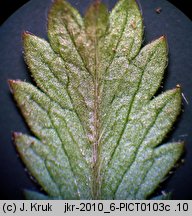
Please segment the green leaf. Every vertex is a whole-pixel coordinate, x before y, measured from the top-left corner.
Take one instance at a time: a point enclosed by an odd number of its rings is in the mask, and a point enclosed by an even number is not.
[[[43,194],[36,192],[28,190],[25,190],[24,193],[25,198],[28,200],[55,200],[55,198],[53,197],[49,197]]]
[[[48,22],[48,30],[49,42],[27,32],[23,34],[25,60],[38,87],[19,80],[10,80],[9,84],[17,104],[29,127],[35,137],[30,136],[19,133],[14,133],[14,140],[18,151],[28,170],[36,179],[47,195],[31,191],[25,191],[26,198],[31,199],[147,199],[179,159],[183,151],[183,142],[173,142],[160,145],[172,127],[181,109],[181,91],[179,87],[165,92],[154,98],[156,92],[160,86],[167,63],[168,52],[166,38],[162,36],[142,48],[143,25],[141,13],[135,0],[120,0],[110,14],[105,5],[96,0],[86,11],[84,18],[79,14],[77,10],[64,0],[56,0],[49,11]],[[153,199],[165,199],[164,195]]]

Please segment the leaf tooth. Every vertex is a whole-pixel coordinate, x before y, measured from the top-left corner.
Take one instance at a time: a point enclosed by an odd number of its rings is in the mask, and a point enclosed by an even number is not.
[[[155,189],[162,180],[168,173],[179,159],[183,153],[184,147],[184,142],[176,142],[174,143],[170,143],[162,145],[154,149],[153,162],[152,166],[150,168],[146,173],[145,177],[143,180],[142,184],[139,186],[138,191],[135,197],[137,199],[146,199]]]
[[[26,34],[24,38],[25,57],[26,61],[29,66],[35,80],[39,88],[50,97],[50,99],[59,104],[62,108],[67,109],[73,109],[78,116],[85,130],[89,129],[88,122],[89,124],[89,119],[88,112],[90,112],[90,108],[93,98],[91,98],[93,93],[91,88],[92,84],[92,80],[84,74],[82,77],[83,72],[78,68],[73,65],[69,64],[66,65],[64,61],[57,55],[53,51],[49,45],[46,41],[37,37]]]
[[[144,47],[140,52],[138,56],[133,60],[132,64],[137,67],[140,68],[142,73],[138,84],[138,88],[136,94],[135,93],[134,103],[132,108],[132,112],[135,112],[133,111],[138,109],[138,110],[149,101],[158,89],[160,87],[164,72],[165,69],[167,65],[167,59],[168,51],[166,37],[162,36]]]
[[[142,49],[138,55],[128,66],[128,68],[124,69],[125,71],[124,75],[116,80],[112,81],[106,81],[106,88],[104,88],[104,95],[107,97],[102,98],[104,102],[103,106],[107,108],[104,112],[105,117],[101,121],[106,123],[103,124],[106,136],[110,134],[106,132],[108,132],[112,127],[114,131],[120,131],[117,133],[122,134],[123,132],[124,126],[131,117],[134,112],[141,109],[144,105],[148,103],[151,98],[155,93],[159,87],[162,79],[167,60],[167,43],[165,38],[163,36],[149,44]],[[115,139],[120,140],[121,138],[115,137],[115,132],[110,136],[114,137],[113,146],[105,143],[107,145],[106,149],[111,149],[112,151],[116,144]],[[113,99],[108,109],[108,103],[111,96]]]
[[[48,35],[51,45],[57,54],[58,52],[66,62],[74,64],[82,69],[87,69],[88,64],[87,59],[85,56],[87,52],[87,48],[86,43],[87,45],[86,36],[84,30],[84,25],[83,20],[81,16],[76,9],[71,6],[68,2],[64,1],[58,0],[52,6],[49,12],[48,19]],[[90,73],[89,69],[87,72]]]
[[[168,104],[166,108],[165,106],[164,113],[160,114],[158,119],[147,135],[143,141],[144,145],[152,147],[154,147],[160,144],[163,140],[166,135],[171,129],[179,114],[181,110],[181,105],[182,99],[181,94],[181,90],[180,88],[176,88],[172,90],[170,90],[166,93],[169,93],[171,97],[171,95],[173,95],[171,100],[170,101],[170,105]],[[160,101],[163,101],[166,96],[166,94],[162,94],[151,101],[151,106],[154,107],[154,106],[158,107],[160,103]]]
[[[105,171],[103,177],[103,186],[104,194],[110,197],[112,196],[112,192],[117,190],[118,196],[121,194],[120,191],[125,195],[125,189],[129,191],[130,189],[126,189],[126,185],[131,185],[132,180],[129,178],[133,179],[134,185],[139,180],[138,176],[134,175],[132,170],[136,163],[138,163],[140,153],[144,154],[146,150],[155,146],[160,142],[171,127],[174,121],[180,110],[181,97],[180,94],[180,89],[176,88],[165,93],[156,98],[149,104],[143,107],[140,111],[135,113],[129,121],[128,121],[123,134],[122,133],[122,138],[110,159],[108,166]],[[150,145],[146,145],[145,141],[148,135],[159,121],[164,123],[160,123],[156,130],[151,134],[155,137],[151,141]],[[108,190],[109,187],[111,187],[110,192]],[[149,162],[146,162],[149,164],[146,166],[150,166]],[[107,195],[108,191],[110,193]]]
[[[63,178],[71,179],[71,183],[66,187],[72,187],[71,192],[71,197],[75,197],[74,184],[74,180],[73,182],[74,177],[72,172],[70,169],[69,162],[66,156],[61,147],[62,146],[61,142],[54,129],[49,117],[48,112],[50,108],[51,104],[50,100],[46,96],[31,85],[27,83],[21,82],[10,82],[13,89],[14,97],[24,116],[33,133],[50,147],[53,157],[57,157],[64,166],[65,168],[65,172],[62,176],[61,183],[63,182]]]
[[[27,167],[32,174],[38,181],[47,193],[48,192],[51,196],[55,196],[59,197],[60,196],[60,192],[58,188],[58,187],[50,176],[49,172],[46,167],[44,161],[31,147],[34,146],[38,145],[42,145],[39,140],[36,139],[26,135],[24,135],[21,133],[15,133],[14,136],[14,141],[18,151],[22,159],[25,163]]]
[[[46,166],[48,166],[53,176],[57,175],[58,177],[57,182],[62,187],[62,196],[65,188],[67,191],[66,187],[71,188],[71,197],[75,196],[74,190],[78,189],[81,198],[86,198],[90,197],[91,191],[88,190],[91,188],[84,185],[89,185],[91,171],[89,170],[88,161],[90,164],[90,160],[86,161],[90,157],[91,151],[91,146],[88,145],[87,141],[84,137],[84,132],[78,119],[75,113],[71,111],[62,109],[58,105],[53,102],[44,94],[31,85],[27,83],[21,82],[16,84],[14,83],[14,96],[33,133],[43,141],[50,147],[52,152],[51,157],[54,158],[58,158],[58,161],[60,164],[55,172],[52,173],[53,170],[50,167],[54,165],[52,161],[56,159],[46,160]],[[65,172],[62,172],[58,175],[61,164]],[[84,157],[81,153],[81,149],[85,153],[86,153]],[[67,187],[64,181],[70,183]],[[65,181],[67,177],[69,181]],[[45,105],[48,108],[44,109]],[[74,146],[75,152],[72,147],[72,146]],[[44,126],[47,125],[47,128]],[[23,105],[23,101],[25,101]]]
[[[22,36],[23,39],[29,35],[34,36],[35,36],[32,32],[28,31],[23,31]]]
[[[24,46],[24,50],[25,60],[30,70],[35,81],[40,89],[44,92],[49,95],[52,100],[56,101],[64,108],[72,109],[72,105],[67,90],[67,84],[68,80],[65,67],[63,61],[63,67],[60,63],[60,59],[53,51],[48,43],[44,40],[32,35],[25,33],[23,37]]]
[[[14,90],[15,84],[22,82],[21,80],[13,80],[9,79],[8,82],[10,91],[12,92],[10,93],[14,93]]]
[[[95,1],[94,3],[90,5],[86,11],[84,18],[85,28],[86,33],[92,42],[93,40],[93,45],[96,46],[95,42],[100,40],[101,38],[101,37],[105,36],[106,31],[108,27],[108,21],[109,15],[108,10],[105,4],[101,3],[101,1]]]

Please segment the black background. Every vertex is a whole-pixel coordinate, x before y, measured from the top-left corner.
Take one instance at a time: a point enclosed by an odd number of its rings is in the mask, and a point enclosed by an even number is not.
[[[28,175],[24,171],[24,167],[21,162],[16,156],[15,149],[11,140],[11,132],[17,131],[30,134],[21,116],[16,107],[7,85],[7,79],[19,79],[31,82],[32,80],[23,59],[22,50],[22,44],[21,33],[25,30],[32,32],[36,35],[43,38],[47,38],[46,25],[46,16],[48,9],[46,4],[51,2],[51,0],[32,0],[26,7],[21,9],[0,28],[0,114],[0,132],[3,132],[0,136],[0,199],[23,199],[22,192],[23,188],[34,190],[38,189],[36,185],[30,180]],[[191,89],[192,83],[192,64],[191,60],[192,52],[192,26],[190,21],[178,10],[164,0],[140,0],[144,17],[145,29],[145,33],[144,42],[147,43],[157,38],[163,34],[167,36],[169,47],[169,62],[164,81],[164,90],[173,88],[179,83],[182,87],[182,91],[189,101],[188,105],[183,99],[183,111],[181,117],[174,127],[173,133],[171,133],[168,139],[172,141],[179,140],[185,140],[186,146],[185,163],[177,169],[173,176],[166,181],[158,189],[156,194],[158,194],[163,190],[173,192],[173,199],[192,199],[192,144],[191,128],[192,116],[192,93]],[[9,3],[9,7],[5,5],[3,6],[2,0],[0,0],[0,17],[4,20],[19,6],[27,0],[12,1],[8,0],[3,1]],[[78,2],[78,8],[82,13],[87,3],[92,0],[68,0],[71,2]],[[183,0],[181,5],[187,12],[189,16],[191,8],[187,0]],[[159,7],[163,9],[161,14],[156,14],[155,9]],[[111,3],[117,0],[103,0]],[[174,2],[182,2],[180,0]]]
[[[24,4],[30,0],[1,0],[0,3],[0,25],[15,11]],[[191,0],[167,0],[170,2],[174,5],[184,13],[192,20],[192,6]]]

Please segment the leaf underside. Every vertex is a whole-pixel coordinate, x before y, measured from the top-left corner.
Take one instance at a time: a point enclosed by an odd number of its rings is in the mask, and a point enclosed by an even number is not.
[[[38,87],[19,80],[10,80],[9,83],[15,99],[28,125],[35,137],[14,132],[14,139],[18,151],[27,168],[47,194],[47,196],[31,191],[25,191],[26,197],[30,199],[147,199],[178,160],[183,150],[183,142],[174,142],[160,145],[175,121],[180,111],[181,105],[181,92],[179,88],[167,91],[154,98],[153,97],[160,86],[167,63],[167,47],[166,38],[163,36],[142,48],[143,25],[141,13],[135,0],[120,0],[110,14],[105,5],[97,1],[90,6],[83,18],[70,4],[63,0],[56,0],[49,11],[48,22],[48,32],[49,42],[27,32],[23,33],[24,51],[24,58]]]

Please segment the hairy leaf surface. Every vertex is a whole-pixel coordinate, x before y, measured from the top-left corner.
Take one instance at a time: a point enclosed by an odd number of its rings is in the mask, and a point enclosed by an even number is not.
[[[10,86],[15,99],[34,137],[20,133],[14,133],[14,138],[18,152],[30,172],[48,195],[26,190],[25,196],[30,199],[147,199],[152,193],[181,156],[183,149],[183,142],[173,142],[160,145],[167,134],[171,129],[180,111],[181,105],[181,92],[179,87],[165,92],[154,98],[154,95],[160,86],[167,63],[168,54],[166,38],[162,36],[142,48],[143,25],[141,13],[135,0],[120,0],[109,14],[105,5],[96,0],[87,10],[84,17],[65,0],[55,0],[49,12],[48,21],[48,32],[49,42],[28,32],[23,33],[24,57],[37,87],[19,80],[9,80]],[[163,200],[166,196],[158,196]]]

